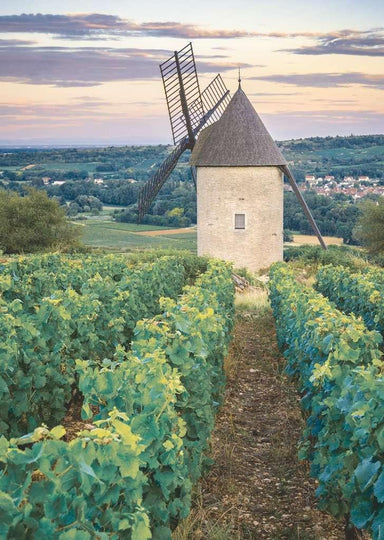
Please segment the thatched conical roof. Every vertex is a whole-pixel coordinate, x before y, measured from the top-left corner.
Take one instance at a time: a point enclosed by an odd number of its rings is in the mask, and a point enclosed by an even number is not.
[[[280,166],[287,165],[287,163],[249,100],[240,86],[222,116],[217,122],[202,131],[193,150],[190,161],[191,165],[198,166]]]

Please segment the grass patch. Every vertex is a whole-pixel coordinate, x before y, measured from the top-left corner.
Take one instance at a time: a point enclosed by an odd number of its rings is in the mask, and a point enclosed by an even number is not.
[[[242,315],[246,313],[253,312],[257,312],[263,314],[270,309],[267,290],[262,288],[249,287],[246,291],[241,293],[237,293],[235,297],[235,307],[238,315]]]
[[[87,171],[87,173],[96,173],[96,167],[102,163],[98,161],[88,161],[80,162],[76,161],[72,162],[56,161],[49,162],[48,160],[43,162],[36,162],[36,166],[41,167],[45,172],[54,171],[61,171],[65,172],[74,170]],[[33,157],[31,154],[31,158]]]
[[[215,506],[211,507],[205,505],[203,499],[200,486],[197,487],[199,491],[194,494],[193,501],[193,507],[191,512],[188,517],[181,522],[173,533],[172,540],[225,540],[237,538],[234,534],[233,525],[224,522],[224,515],[217,517],[216,513],[217,509]]]
[[[365,252],[358,248],[346,246],[337,246],[329,246],[327,250],[323,250],[320,246],[289,246],[284,249],[284,260],[291,263],[297,268],[304,268],[309,272],[316,273],[318,266],[330,264],[337,265],[341,265],[356,271],[361,270],[367,266],[368,258]]]
[[[143,236],[135,233],[139,232],[157,230],[163,230],[165,228],[148,225],[141,225],[129,223],[121,223],[94,218],[81,222],[82,234],[82,242],[87,246],[106,249],[113,251],[130,251],[158,249],[167,249],[186,250],[196,254],[197,250],[197,238],[195,233],[154,236]],[[167,226],[166,230],[170,230]]]

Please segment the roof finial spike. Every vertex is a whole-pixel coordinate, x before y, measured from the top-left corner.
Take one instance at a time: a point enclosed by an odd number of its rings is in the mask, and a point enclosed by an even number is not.
[[[237,88],[241,89],[241,77],[240,70],[240,66],[239,64],[238,71],[238,79],[239,87]]]

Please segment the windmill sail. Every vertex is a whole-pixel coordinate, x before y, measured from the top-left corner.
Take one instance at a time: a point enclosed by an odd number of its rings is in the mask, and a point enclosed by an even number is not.
[[[176,145],[181,142],[187,135],[191,141],[195,138],[193,132],[200,122],[204,114],[203,106],[197,74],[194,56],[191,43],[190,43],[180,51],[175,53],[172,57],[160,65],[160,69],[163,81],[174,143]]]
[[[188,147],[188,138],[184,138],[182,142],[172,151],[162,163],[155,173],[145,184],[139,193],[138,202],[138,220],[141,221],[167,179],[177,164],[180,157]]]
[[[219,74],[201,93],[197,75],[195,61],[191,42],[187,46],[160,65],[160,69],[163,81],[175,149],[166,158],[155,173],[145,184],[139,193],[138,202],[138,221],[141,221],[164,184],[175,167],[181,155],[188,149],[193,149],[200,131],[209,124],[218,120],[230,101],[229,92]]]
[[[202,97],[203,106],[206,112],[204,119],[204,127],[220,119],[220,118],[230,101],[230,95],[220,74],[218,74],[205,89],[202,93],[201,97]]]

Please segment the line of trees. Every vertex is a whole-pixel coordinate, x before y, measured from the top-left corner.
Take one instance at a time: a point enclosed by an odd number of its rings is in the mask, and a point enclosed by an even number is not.
[[[331,198],[312,192],[305,192],[305,199],[322,234],[328,236],[335,236],[343,238],[344,242],[348,244],[356,244],[357,242],[353,232],[357,222],[360,212],[359,206],[354,203],[351,197],[341,194]],[[286,192],[284,196],[284,229],[292,230],[305,234],[312,234],[312,229],[308,220],[304,214],[298,201],[294,193],[290,192]]]
[[[67,250],[79,247],[79,228],[68,222],[65,209],[59,205],[59,201],[48,197],[44,191],[30,188],[23,196],[9,190],[0,190],[0,249],[5,253],[27,253],[54,249]],[[384,254],[384,198],[364,201],[360,206],[348,204],[342,197],[337,201],[309,192],[307,199],[322,233],[326,235],[334,233],[341,235],[346,243],[353,243],[358,239],[374,254]],[[293,193],[286,193],[284,225],[286,229],[303,230],[311,234],[310,226]],[[146,223],[184,227],[192,223],[182,207],[174,207],[161,216],[154,214],[146,216]],[[101,202],[91,196],[79,196],[76,202],[71,203],[73,209],[75,205],[85,211],[93,206],[96,210],[100,209]],[[137,220],[133,207],[116,216],[119,221]]]

